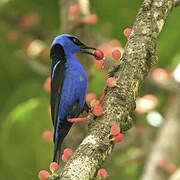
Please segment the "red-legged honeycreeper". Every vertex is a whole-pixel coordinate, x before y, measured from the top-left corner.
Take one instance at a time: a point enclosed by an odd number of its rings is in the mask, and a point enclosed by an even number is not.
[[[88,106],[85,101],[86,94],[88,83],[88,79],[85,71],[79,62],[74,56],[74,54],[79,53],[85,53],[96,56],[92,53],[85,50],[88,49],[96,50],[96,48],[89,47],[85,45],[81,42],[74,36],[70,35],[62,34],[64,35],[57,36],[54,40],[51,47],[50,53],[50,57],[52,61],[51,78],[51,93],[50,97],[51,109],[52,120],[54,128],[54,154],[53,161],[59,163],[61,145],[64,139],[68,133],[73,123],[66,121],[70,118],[74,118],[78,117],[83,110],[89,111]]]

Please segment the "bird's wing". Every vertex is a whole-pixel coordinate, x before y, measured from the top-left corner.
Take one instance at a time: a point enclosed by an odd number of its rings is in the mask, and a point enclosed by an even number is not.
[[[72,123],[68,122],[67,119],[69,118],[73,118],[78,117],[82,110],[81,106],[80,105],[80,99],[78,82],[77,82],[75,77],[70,74],[72,73],[66,73],[65,79],[64,79],[61,93],[61,97],[58,111],[58,115],[57,120],[54,126],[54,140],[58,137],[65,137],[67,134],[69,130],[70,129],[68,127],[72,125]],[[68,131],[66,131],[67,129],[68,129]]]
[[[85,98],[87,87],[87,82],[86,80],[83,82],[80,81],[80,75],[78,71],[73,71],[75,72],[70,72],[66,74],[66,78],[63,84],[63,88],[61,96],[61,102],[60,107],[61,111],[59,115],[61,118],[65,119],[69,118],[78,117],[82,110],[85,102]]]
[[[51,52],[50,56],[52,60],[52,64],[51,79],[51,91],[50,95],[51,111],[52,119],[54,127],[56,127],[57,120],[58,114],[59,105],[60,101],[60,96],[62,88],[63,82],[65,75],[65,64],[66,60],[65,58],[64,51],[61,45],[57,44],[58,45],[54,45],[51,49]]]

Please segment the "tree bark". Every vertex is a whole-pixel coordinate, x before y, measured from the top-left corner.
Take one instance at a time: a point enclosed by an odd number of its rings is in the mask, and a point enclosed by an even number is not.
[[[104,110],[103,114],[97,118],[92,114],[88,117],[89,121],[89,133],[79,146],[72,157],[61,171],[59,175],[59,179],[64,180],[90,180],[95,178],[97,171],[101,166],[102,164],[111,153],[114,145],[108,136],[110,129],[113,124],[117,124],[121,126],[121,131],[124,133],[132,127],[133,120],[132,115],[135,108],[135,100],[140,87],[151,68],[157,62],[156,49],[157,40],[168,15],[174,6],[174,0],[145,0],[142,5],[134,23],[131,34],[125,48],[125,50],[119,66],[112,68],[109,73],[112,76],[117,79],[117,84],[121,87],[108,88],[108,91],[102,105]],[[54,178],[52,176],[48,179]]]

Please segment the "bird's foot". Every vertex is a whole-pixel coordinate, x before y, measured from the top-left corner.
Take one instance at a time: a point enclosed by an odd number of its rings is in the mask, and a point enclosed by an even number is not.
[[[74,118],[68,119],[68,122],[82,122],[87,121],[87,117],[83,117],[85,118]]]

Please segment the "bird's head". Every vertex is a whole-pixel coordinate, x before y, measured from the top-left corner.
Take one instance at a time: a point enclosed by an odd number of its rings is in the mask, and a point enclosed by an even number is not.
[[[65,54],[65,55],[69,55],[79,53],[85,53],[95,56],[93,53],[86,51],[88,49],[96,50],[96,48],[91,47],[87,46],[77,39],[77,37],[71,35],[63,34],[64,35],[60,35],[55,38],[52,44],[52,47],[58,44],[59,44],[63,47]]]

